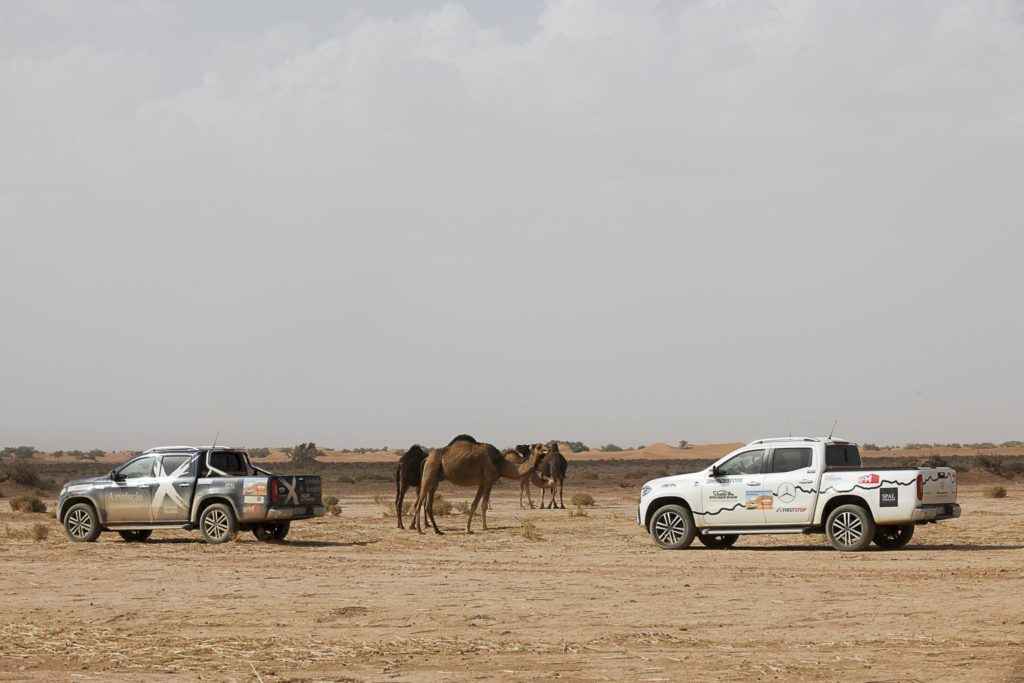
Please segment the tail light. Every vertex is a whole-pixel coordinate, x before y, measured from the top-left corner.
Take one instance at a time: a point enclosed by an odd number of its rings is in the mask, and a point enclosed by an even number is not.
[[[916,491],[917,499],[919,502],[923,500],[923,475],[919,474],[916,481]]]
[[[270,484],[270,502],[272,505],[276,503],[278,492],[278,482],[276,478],[272,478]],[[920,477],[919,479],[919,488],[920,486]]]

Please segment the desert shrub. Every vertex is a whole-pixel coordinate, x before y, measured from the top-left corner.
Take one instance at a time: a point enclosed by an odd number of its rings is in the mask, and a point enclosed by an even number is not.
[[[392,477],[380,473],[372,472],[363,474],[359,477],[359,481],[391,481]]]
[[[289,456],[291,464],[311,464],[317,462],[316,457],[323,455],[314,442],[304,442],[292,447],[283,449],[283,451]]]
[[[1016,440],[1001,442],[999,446],[1003,448],[1017,448],[1024,447],[1024,441]]]
[[[246,449],[251,458],[264,458],[270,455],[270,448],[249,448],[251,449]]]
[[[354,478],[350,476],[343,475],[336,478],[336,482],[338,483],[351,484],[355,484],[356,482]]]
[[[11,499],[10,504],[11,510],[30,513],[46,513],[46,505],[36,496],[23,495],[16,498]]]
[[[944,458],[936,454],[933,454],[927,457],[915,460],[910,463],[910,466],[915,467],[945,467],[949,466],[948,461]]]
[[[587,511],[582,508],[583,507],[577,505],[575,510],[570,509],[569,513],[571,517],[587,517],[588,515]]]
[[[967,448],[979,450],[989,450],[993,449],[997,447],[995,443],[989,442],[980,442],[976,443],[968,443],[963,445]]]
[[[454,505],[455,510],[460,513],[464,514],[468,513],[471,505],[469,501],[464,500],[462,501],[457,501]]]
[[[593,506],[595,503],[593,496],[587,493],[577,493],[572,496],[570,501],[572,505],[578,506]]]
[[[623,448],[615,444],[608,443],[602,446],[598,449],[602,452],[622,452]]]
[[[565,441],[555,440],[559,443],[563,443],[569,448],[571,452],[576,453],[585,452],[589,450],[589,446],[580,441]]]
[[[1001,459],[997,457],[988,455],[979,455],[976,460],[975,463],[978,468],[985,470],[1002,477],[1008,477],[1012,475],[1007,469]]]
[[[325,507],[330,508],[338,504],[338,497],[330,495],[323,497],[323,503]]]
[[[678,447],[681,449],[685,449],[689,447],[689,442],[686,440],[680,440],[678,443]]]
[[[876,451],[880,450],[879,445],[872,443],[864,443],[862,446],[863,449],[867,451]]]
[[[327,506],[327,511],[333,516],[338,516],[341,514],[342,510],[341,506],[336,504],[332,504],[334,505]]]
[[[49,532],[49,528],[46,524],[40,523],[34,523],[29,532],[30,537],[37,542],[44,540],[48,537]]]
[[[31,462],[21,461],[16,460],[4,466],[0,471],[0,480],[10,480],[16,483],[24,486],[35,487],[41,486],[42,482],[39,476],[39,471],[37,465]]]
[[[453,507],[452,503],[440,495],[435,495],[432,508],[434,516],[447,516],[451,515]]]
[[[32,446],[14,446],[9,447],[4,447],[0,452],[0,456],[11,456],[17,459],[30,459],[38,452],[36,448]]]
[[[92,449],[85,454],[85,459],[94,461],[105,456],[106,452],[100,449]]]
[[[1007,493],[1005,488],[1001,486],[988,486],[983,489],[984,498],[1001,498],[1006,497]]]
[[[520,529],[520,535],[527,540],[534,541],[541,540],[542,536],[536,526],[532,521],[524,521]]]

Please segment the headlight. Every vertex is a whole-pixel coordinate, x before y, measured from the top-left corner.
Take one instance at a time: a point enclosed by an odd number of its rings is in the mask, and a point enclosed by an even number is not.
[[[641,497],[643,497],[647,495],[652,491],[652,487],[646,485],[642,488],[641,493]]]

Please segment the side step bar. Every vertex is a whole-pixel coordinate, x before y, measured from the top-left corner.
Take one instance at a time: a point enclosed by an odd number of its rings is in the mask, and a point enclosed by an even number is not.
[[[818,529],[811,527],[799,526],[801,527],[755,527],[747,528],[725,527],[712,527],[700,529],[699,532],[701,535],[734,534],[808,534],[815,533]]]
[[[160,524],[161,523],[141,524],[115,524],[108,524],[103,527],[105,530],[118,531],[143,530],[178,529],[188,529],[192,528],[192,524],[184,523]]]

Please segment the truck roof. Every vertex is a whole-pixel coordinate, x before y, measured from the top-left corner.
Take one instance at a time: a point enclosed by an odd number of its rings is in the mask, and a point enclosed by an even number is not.
[[[208,450],[213,450],[227,452],[233,452],[237,451],[241,452],[241,449],[225,447],[215,447],[211,448],[207,447],[181,446],[166,446],[164,447],[156,447],[148,449],[143,453],[161,453],[172,452],[179,453],[184,452],[195,453]]]
[[[796,443],[815,442],[824,443],[827,445],[857,445],[848,440],[835,437],[777,437],[775,438],[766,438],[753,441],[748,444],[748,446],[767,444],[786,443]]]

